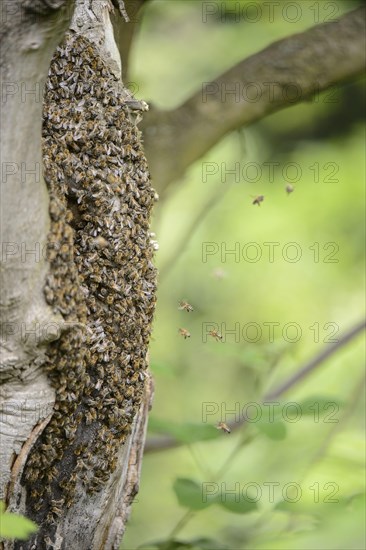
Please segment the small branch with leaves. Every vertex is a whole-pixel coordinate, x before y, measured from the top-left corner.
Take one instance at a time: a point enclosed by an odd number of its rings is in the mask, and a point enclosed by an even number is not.
[[[267,403],[275,400],[297,385],[319,367],[328,359],[336,353],[366,329],[366,321],[362,320],[349,330],[343,334],[337,342],[331,344],[297,370],[297,371],[276,388],[265,393],[262,399],[262,403]],[[149,453],[172,448],[182,445],[184,443],[167,434],[166,436],[156,436],[148,438],[146,443],[144,452]],[[246,421],[245,417],[237,421],[227,422],[225,432],[231,432],[241,427]]]

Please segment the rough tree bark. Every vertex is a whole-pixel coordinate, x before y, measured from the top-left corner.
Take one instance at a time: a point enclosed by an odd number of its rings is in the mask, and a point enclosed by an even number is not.
[[[122,86],[120,60],[109,17],[113,6],[109,0],[80,0],[75,3],[63,0],[9,1],[2,3],[1,53],[1,121],[3,137],[1,147],[1,231],[2,235],[1,294],[1,473],[0,498],[6,501],[9,511],[23,513],[40,525],[40,531],[26,543],[4,541],[3,548],[42,549],[50,548],[107,549],[118,548],[138,484],[147,418],[152,392],[146,357],[155,300],[155,270],[151,262],[154,245],[149,232],[149,214],[156,195],[151,187],[137,125],[141,116],[135,110],[145,110],[145,104],[132,99]],[[44,87],[53,52],[71,22],[71,30],[53,58],[44,95]],[[121,16],[125,15],[123,1],[117,2]]]

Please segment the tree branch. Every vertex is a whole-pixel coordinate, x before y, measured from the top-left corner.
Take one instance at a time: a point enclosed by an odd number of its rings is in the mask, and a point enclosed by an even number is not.
[[[336,342],[328,346],[312,359],[300,368],[296,373],[291,376],[276,388],[270,391],[265,393],[262,399],[263,403],[275,400],[281,396],[297,384],[312,372],[327,359],[348,343],[366,328],[366,321],[364,319],[347,332]],[[176,447],[183,444],[170,436],[161,436],[159,437],[152,437],[147,440],[144,451],[145,453],[163,450]],[[238,422],[227,423],[231,431],[240,427],[246,422],[245,417]]]
[[[212,82],[202,83],[202,88],[177,109],[169,111],[152,109],[143,120],[145,148],[156,187],[161,192],[173,181],[179,179],[184,173],[188,166],[200,158],[227,133],[239,127],[250,124],[273,112],[303,101],[315,94],[328,88],[336,83],[355,78],[363,72],[365,67],[365,8],[361,7],[345,15],[336,22],[321,24],[306,31],[275,42],[260,52],[249,57],[227,71]]]
[[[147,0],[130,0],[126,5],[126,9],[129,21],[121,20],[121,14],[116,10],[111,13],[111,20],[113,27],[115,40],[122,60],[122,79],[124,83],[128,82],[128,67],[130,52],[134,37],[137,29],[139,25],[141,16],[140,13],[141,8],[149,1]]]
[[[331,356],[366,328],[366,321],[364,319],[356,325],[342,336],[338,341],[329,345],[319,354],[312,359],[287,380],[272,391],[266,393],[262,401],[271,401],[278,398],[285,393],[291,388],[299,383],[304,378],[310,374],[314,370],[329,357]]]

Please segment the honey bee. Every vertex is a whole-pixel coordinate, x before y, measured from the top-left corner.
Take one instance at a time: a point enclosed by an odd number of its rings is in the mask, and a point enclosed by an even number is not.
[[[227,424],[223,422],[219,422],[216,427],[218,429],[223,431],[228,434],[231,433],[231,430]]]
[[[293,185],[289,184],[287,184],[285,188],[286,191],[288,195],[292,193],[294,190],[295,189]]]
[[[214,330],[209,331],[209,333],[208,334],[213,337],[216,341],[222,341],[223,337],[222,336],[218,331],[214,329]]]
[[[180,310],[184,310],[188,312],[189,312],[193,311],[193,307],[186,301],[181,301],[180,300],[178,309]]]
[[[253,205],[257,205],[260,206],[260,203],[264,201],[264,195],[259,195],[255,197],[254,198],[254,199],[252,203]]]
[[[89,425],[93,423],[97,418],[97,414],[95,409],[89,409],[85,414],[86,424]]]
[[[178,333],[185,339],[190,338],[191,336],[191,335],[187,329],[183,328],[179,328]]]
[[[212,276],[216,278],[217,280],[221,280],[228,276],[227,275],[227,274],[223,269],[219,268],[215,268],[212,272]]]

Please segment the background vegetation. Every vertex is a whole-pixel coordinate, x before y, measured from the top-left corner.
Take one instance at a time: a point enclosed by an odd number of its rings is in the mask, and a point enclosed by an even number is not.
[[[156,256],[161,279],[151,358],[156,387],[149,432],[154,437],[158,431],[178,433],[188,442],[180,447],[146,454],[140,490],[122,548],[155,547],[150,543],[171,537],[186,543],[204,537],[217,542],[191,542],[191,547],[254,549],[364,548],[362,521],[364,448],[363,347],[362,337],[358,337],[281,398],[281,402],[320,402],[319,423],[311,410],[297,422],[285,422],[286,436],[261,431],[255,423],[230,433],[202,431],[203,436],[214,440],[198,441],[204,402],[224,403],[228,410],[260,399],[263,394],[301,368],[302,364],[328,346],[332,330],[327,322],[339,328],[336,338],[361,319],[364,312],[364,122],[362,115],[363,81],[325,92],[316,98],[273,115],[247,129],[229,135],[164,194],[155,210],[154,228],[161,248]],[[326,20],[329,11],[324,2],[315,2],[321,18],[317,21],[308,1],[297,2],[302,14],[297,23],[286,21],[280,6],[272,23],[265,14],[256,23],[243,19],[203,23],[201,1],[153,1],[145,8],[141,30],[133,49],[130,80],[139,86],[138,95],[162,108],[178,105],[197,89],[240,60],[277,40]],[[256,509],[235,514],[219,503],[190,515],[180,528],[179,523],[188,509],[178,503],[176,492],[183,498],[176,478],[188,478],[198,482],[223,482],[227,491],[250,482],[258,483],[264,489]],[[257,322],[264,331],[257,343],[253,331],[238,340],[228,333],[224,343],[210,338],[204,343],[201,328],[205,322],[226,323],[227,330]],[[207,241],[232,250],[238,242],[241,252],[248,241],[257,243],[263,256],[256,262],[216,254],[203,261],[202,248]],[[234,175],[225,175],[221,169],[204,183],[202,174],[207,162],[232,169],[238,161],[241,169],[251,162],[260,168],[258,182],[250,170],[237,182]],[[295,503],[283,502],[282,488],[288,483],[300,484],[303,496]],[[296,262],[285,261],[282,252],[288,242],[296,242],[303,256]],[[290,321],[301,326],[301,337],[294,343],[283,337],[282,328]],[[357,2],[331,2],[339,15],[355,7]],[[210,426],[233,419],[233,415],[222,416],[220,411],[207,419]],[[327,403],[340,405],[332,424],[325,415]],[[178,302],[185,298],[195,307],[193,312],[178,311]],[[270,342],[265,322],[277,322],[274,342]],[[271,503],[266,482],[280,483]],[[272,263],[265,242],[278,242]],[[177,333],[180,326],[188,329],[192,337],[185,340]],[[326,502],[333,486],[337,487],[336,502]],[[260,207],[252,204],[253,196],[266,196]],[[285,185],[291,182],[296,190],[287,197]],[[333,248],[323,249],[327,243],[335,243],[336,251],[329,261]],[[278,163],[271,179],[268,163]],[[193,495],[188,496],[188,507],[196,508]],[[297,178],[289,162],[301,168]],[[253,2],[239,2],[250,11]],[[315,484],[319,484],[319,499],[315,498]],[[314,323],[319,323],[319,338],[315,334]],[[171,541],[164,548],[181,546]],[[314,250],[319,242],[319,259]],[[238,503],[233,511],[242,512]]]

